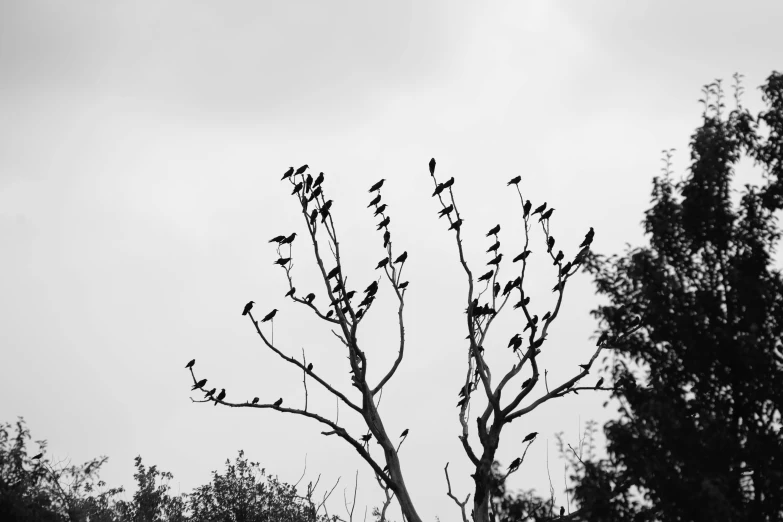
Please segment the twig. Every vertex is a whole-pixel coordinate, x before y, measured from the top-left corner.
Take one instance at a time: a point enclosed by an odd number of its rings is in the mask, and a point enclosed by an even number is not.
[[[470,494],[467,495],[465,501],[461,502],[453,495],[451,488],[449,475],[448,470],[449,463],[447,463],[444,470],[446,477],[448,489],[447,494],[461,509],[462,518],[463,522],[468,522],[467,514],[465,507],[470,497]]]

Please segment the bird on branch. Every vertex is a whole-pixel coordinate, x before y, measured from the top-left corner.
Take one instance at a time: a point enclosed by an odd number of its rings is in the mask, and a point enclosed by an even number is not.
[[[251,403],[252,404],[254,405],[258,403],[259,402],[259,398],[258,397],[254,397]]]
[[[295,173],[297,175],[304,173],[308,166],[309,165],[305,164],[298,168]]]
[[[378,281],[374,281],[365,289],[364,293],[366,293],[369,295],[373,295],[377,292],[378,288]]]
[[[251,310],[253,306],[254,302],[255,301],[249,301],[245,306],[242,315],[244,316],[248,314]]]
[[[281,246],[283,244],[291,244],[295,238],[297,234],[296,233],[292,233],[291,235],[287,237],[282,241],[280,242]]]
[[[501,261],[503,256],[502,252],[501,254],[499,254],[489,262],[488,261],[487,265],[493,265],[498,266]]]
[[[377,225],[377,230],[379,230],[384,227],[386,227],[390,222],[390,218],[391,217],[387,216]]]
[[[382,179],[376,183],[372,186],[368,192],[372,193],[373,192],[379,190],[382,186],[385,180],[386,179]]]
[[[604,382],[604,378],[602,376],[597,382],[594,389],[599,389],[603,383]]]
[[[521,180],[521,176],[517,176],[513,178],[507,183],[507,186],[514,185],[518,185],[518,184]]]
[[[453,211],[453,204],[451,204],[440,211],[439,212],[439,218],[449,214]]]
[[[523,340],[520,334],[515,334],[510,340],[508,346],[509,347],[513,347],[513,351],[516,352],[521,346],[523,342]]]
[[[530,301],[530,297],[525,297],[525,298],[514,305],[514,309],[522,308],[522,307],[527,305]]]
[[[293,297],[295,293],[296,289],[295,287],[292,287],[285,295],[284,297],[289,297],[289,296]]]
[[[371,207],[369,206],[377,205],[381,200],[381,196],[379,193],[370,203],[367,208]]]
[[[497,241],[486,251],[487,253],[492,252],[497,252],[498,249],[500,245],[499,241]]]
[[[211,398],[214,394],[216,392],[216,388],[214,388],[209,391],[205,393],[205,398]]]
[[[322,172],[320,172],[318,176],[316,178],[313,184],[313,189],[314,189],[320,185],[324,180],[324,173]]]
[[[313,368],[313,363],[309,363],[306,368],[307,372],[311,372]]]
[[[401,289],[403,289],[407,287],[409,283],[409,281],[407,281],[402,283],[397,286]]]
[[[536,326],[538,322],[538,316],[534,314],[534,317],[529,320],[523,331],[524,332],[529,328],[535,329]]]
[[[436,164],[436,160],[433,158],[432,158],[429,163],[429,170],[431,175],[434,176],[434,173]]]
[[[186,367],[184,368],[189,369],[193,367],[195,363],[195,359],[192,359],[186,366]]]
[[[450,227],[449,226],[449,230],[453,229],[458,230],[460,227],[463,221],[462,219],[457,219],[459,220],[454,221]]]
[[[432,195],[432,197],[434,197],[440,195],[445,189],[445,185],[442,183],[438,183],[435,190]]]
[[[409,433],[409,429],[405,429],[401,434],[400,436],[401,438],[405,438],[408,434]]]
[[[515,257],[512,261],[513,262],[517,262],[521,260],[524,260],[533,252],[529,250],[525,250],[524,252]]]
[[[548,253],[551,253],[551,251],[555,243],[555,240],[554,236],[550,236],[547,242],[548,249],[547,250]]]
[[[406,260],[408,256],[408,255],[407,251],[404,251],[394,262],[395,264],[400,263],[404,263]]]
[[[384,240],[383,247],[386,248],[389,242],[390,238],[390,231],[386,230],[384,233],[383,238]]]
[[[374,213],[374,216],[376,216],[384,212],[387,207],[386,203],[382,205],[378,206]]]
[[[514,288],[514,282],[512,281],[508,281],[503,289],[502,295],[505,296]]]
[[[493,288],[493,297],[496,298],[500,292],[500,284],[497,282],[495,282]]]
[[[527,200],[523,206],[523,210],[524,214],[523,213],[523,218],[527,218],[530,212],[531,207],[532,205],[530,201],[531,200]]]
[[[543,212],[546,208],[547,207],[547,203],[545,202],[534,210],[532,213],[532,215]]]
[[[544,322],[548,320],[551,316],[551,312],[548,311],[542,318],[541,321]]]
[[[278,310],[276,309],[274,309],[264,317],[261,321],[262,322],[267,322],[273,319],[276,314]]]
[[[389,260],[389,258],[385,258],[381,260],[376,267],[376,270],[384,267],[388,264]]]
[[[226,394],[225,389],[222,389],[220,393],[218,395],[216,400],[214,404],[216,406],[218,402],[218,401],[222,401],[225,398]]]
[[[544,220],[548,220],[551,216],[554,210],[554,208],[551,208],[545,212],[540,216],[539,221],[540,222]]]
[[[481,282],[483,281],[487,281],[491,278],[494,273],[494,270],[491,270],[479,277],[477,281]]]
[[[554,261],[553,264],[554,265],[555,265],[561,261],[563,260],[564,255],[561,249],[556,256]]]
[[[522,440],[523,444],[524,442],[528,442],[534,440],[538,434],[538,432],[533,432],[529,434]]]
[[[509,471],[508,472],[509,474],[517,470],[521,463],[521,458],[517,457],[511,463],[509,467]]]
[[[312,209],[310,216],[310,224],[311,226],[314,225],[316,218],[317,220],[318,213],[318,209],[314,208],[315,209]]]
[[[191,389],[193,391],[197,389],[202,389],[205,384],[206,384],[207,380],[208,379],[202,379],[193,385]]]
[[[275,407],[280,407],[283,402],[283,399],[281,398],[279,399],[273,403]]]
[[[291,195],[293,195],[297,193],[302,189],[304,183],[300,182],[295,185]]]
[[[443,185],[444,190],[449,187],[453,186],[455,180],[454,177],[451,177],[450,179],[446,181]]]
[[[499,224],[497,225],[491,229],[489,231],[486,235],[486,237],[488,237],[492,235],[496,235],[499,233],[500,229],[500,225]]]
[[[278,265],[283,266],[287,264],[291,259],[292,258],[280,258],[273,263]]]
[[[281,180],[284,180],[290,177],[294,172],[294,168],[292,167],[290,167],[284,174]]]
[[[579,246],[580,248],[583,247],[587,247],[592,243],[594,236],[594,231],[593,227],[590,227],[590,229],[586,235],[583,241]]]
[[[280,235],[278,235],[270,240],[269,243],[276,242],[279,244],[280,243],[284,240],[285,240],[286,236]]]

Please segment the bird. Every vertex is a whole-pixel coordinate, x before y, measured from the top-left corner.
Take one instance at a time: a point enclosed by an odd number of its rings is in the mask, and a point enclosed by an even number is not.
[[[500,291],[500,283],[496,282],[495,283],[493,287],[493,297],[497,297]]]
[[[534,314],[534,317],[529,320],[527,324],[523,330],[523,332],[527,330],[529,328],[535,329],[536,326],[538,322],[538,316]]]
[[[314,293],[308,293],[304,300],[309,304],[311,304],[315,298],[316,297]]]
[[[372,295],[376,293],[378,289],[378,283],[377,281],[373,281],[367,288],[364,292],[370,295]]]
[[[186,366],[186,367],[184,368],[189,369],[193,367],[195,363],[195,359],[192,359]]]
[[[499,241],[497,241],[486,251],[487,253],[492,252],[497,252],[498,249],[500,245]]]
[[[486,235],[486,237],[488,237],[492,235],[496,235],[499,233],[500,229],[500,225],[499,224],[497,225],[491,229],[489,231]]]
[[[376,267],[376,270],[384,267],[388,264],[389,260],[389,258],[385,258],[381,260]]]
[[[530,297],[527,297],[525,298],[514,305],[514,309],[517,309],[527,305],[529,303],[530,299]]]
[[[540,216],[539,221],[540,222],[544,220],[548,220],[551,216],[554,210],[554,208],[551,208],[545,212]]]
[[[554,261],[553,264],[554,265],[555,265],[561,261],[563,260],[564,255],[561,249],[556,256]]]
[[[603,332],[599,337],[596,346],[599,347],[605,342],[608,340],[609,336],[607,332]]]
[[[331,270],[327,273],[327,279],[330,279],[337,276],[339,274],[340,270],[340,266],[338,264],[336,267]]]
[[[548,311],[541,319],[542,323],[543,322],[547,320],[551,317],[551,312]]]
[[[559,513],[560,517],[563,517],[565,513],[565,507],[561,505]]]
[[[517,176],[513,178],[507,183],[507,186],[514,185],[518,185],[518,184],[521,180],[521,176]]]
[[[400,263],[404,263],[406,260],[408,256],[408,255],[407,251],[404,251],[403,254],[402,254],[396,258],[394,262],[395,264]]]
[[[305,182],[305,190],[306,192],[310,190],[312,186],[313,180],[313,176],[309,173],[308,172]]]
[[[532,377],[527,379],[521,384],[521,388],[525,388],[526,387],[533,381]]]
[[[372,438],[372,434],[367,434],[360,437],[362,441],[364,441],[366,444]]]
[[[291,235],[287,237],[282,241],[281,240],[280,244],[288,244],[292,243],[295,238],[297,234],[296,233],[292,233]]]
[[[307,367],[307,372],[311,372],[313,368],[313,363],[309,363]]]
[[[454,221],[450,227],[449,226],[449,230],[453,229],[458,230],[460,227],[463,221],[462,219],[457,219],[459,220]]]
[[[409,429],[405,429],[401,434],[400,437],[403,438],[407,436],[409,432]]]
[[[225,398],[226,394],[225,389],[222,389],[220,393],[218,395],[216,400],[214,404],[216,406],[218,402],[218,401],[222,401]]]
[[[568,273],[572,267],[572,262],[569,261],[562,267],[560,271],[560,275],[564,275]]]
[[[296,289],[295,287],[292,287],[285,295],[284,297],[289,297],[289,296],[293,297],[295,293]]]
[[[441,194],[445,189],[445,185],[442,183],[438,183],[436,186],[436,188],[432,195],[432,197],[434,197]]]
[[[518,457],[513,460],[509,466],[509,473],[513,472],[514,471],[518,468],[521,463],[521,458]]]
[[[517,351],[521,346],[523,341],[521,336],[519,335],[521,334],[515,334],[510,340],[508,346],[509,347],[513,347],[513,351]]]
[[[290,177],[294,172],[294,168],[292,167],[290,167],[284,174],[281,180],[284,180]]]
[[[604,380],[604,379],[602,376],[597,382],[594,389],[599,389],[602,384],[603,384]]]
[[[249,301],[245,306],[242,315],[244,316],[248,314],[252,308],[254,303],[254,301]]]
[[[214,388],[209,391],[205,393],[205,398],[208,397],[212,397],[216,391],[216,388]]]
[[[534,349],[538,348],[542,345],[546,338],[545,337],[541,337],[531,345],[531,348]]]
[[[555,243],[555,238],[552,236],[550,236],[547,242],[548,247],[547,252],[551,252],[552,249]]]
[[[283,266],[287,264],[290,260],[292,258],[280,258],[273,263],[278,265]]]
[[[523,206],[523,213],[524,211],[523,217],[526,218],[528,217],[532,205],[530,201],[531,200],[527,200]]]
[[[451,204],[447,207],[446,207],[440,211],[439,212],[439,218],[449,214],[453,211],[453,204]]]
[[[331,316],[335,313],[334,312],[333,310],[329,310],[326,314],[325,317],[328,318],[333,317]]]
[[[43,457],[43,453],[40,453],[32,457],[32,460],[37,460]]]
[[[353,290],[348,292],[344,295],[344,299],[346,302],[348,301],[355,295],[356,291]]]
[[[498,266],[501,261],[503,256],[502,252],[501,254],[499,254],[489,262],[488,261],[487,265],[494,265]]]
[[[254,397],[251,403],[252,404],[257,404],[259,402],[259,398],[258,397]]]
[[[532,213],[534,215],[542,212],[546,209],[547,205],[547,203],[545,202],[534,210]]]
[[[398,286],[400,289],[404,289],[408,286],[409,282],[410,281],[406,281],[398,285]]]
[[[276,314],[278,310],[276,309],[274,309],[264,317],[261,321],[262,322],[266,322],[273,319]]]
[[[565,284],[565,279],[557,284],[552,288],[552,292],[556,292],[561,290],[563,289]]]
[[[376,216],[379,214],[383,213],[387,207],[386,203],[382,205],[378,206],[376,210],[375,211],[374,216]]]
[[[534,439],[535,439],[538,434],[538,432],[533,432],[529,434],[522,440],[523,444],[525,442],[531,441]]]
[[[384,241],[383,245],[385,249],[388,244],[390,239],[390,232],[387,230],[385,230],[383,237]]]
[[[207,380],[208,379],[202,379],[193,385],[192,390],[192,391],[198,389],[202,389],[205,384],[206,384]]]
[[[303,184],[304,183],[300,182],[295,185],[291,195],[295,194],[301,190],[303,186]]]
[[[452,177],[444,183],[443,184],[443,189],[445,190],[447,188],[451,187],[454,183],[455,180],[454,177]]]
[[[276,242],[279,244],[279,243],[285,239],[285,236],[281,235],[278,235],[270,240],[269,243]]]
[[[589,364],[579,364],[579,368],[580,366],[583,370],[588,371],[591,365]]]
[[[379,193],[370,203],[367,208],[371,207],[369,206],[377,205],[381,200],[381,196]]]
[[[320,185],[324,180],[324,173],[322,172],[321,171],[314,181],[313,186],[314,189]]]
[[[482,281],[486,281],[490,279],[494,273],[494,270],[491,270],[479,277],[477,281],[481,282]]]
[[[524,252],[515,257],[512,261],[513,262],[517,262],[521,260],[524,260],[533,252],[529,250],[525,250]]]
[[[274,406],[279,407],[280,407],[283,402],[283,399],[281,398],[274,402]]]
[[[385,180],[386,179],[382,179],[376,183],[370,188],[369,192],[371,193],[380,189],[382,186]]]
[[[592,243],[594,235],[594,231],[593,227],[590,227],[590,230],[587,232],[583,241],[579,246],[580,248],[589,246]]]
[[[464,406],[467,400],[467,397],[462,399],[458,402],[457,406],[460,407]]]
[[[436,160],[433,158],[432,158],[429,163],[429,170],[431,175],[434,176],[434,173],[436,164]]]
[[[503,296],[507,295],[514,287],[514,283],[512,281],[508,281],[505,286],[502,293]]]
[[[306,164],[297,169],[295,173],[297,175],[302,174],[308,167],[308,165]]]
[[[390,218],[391,217],[387,216],[377,225],[377,230],[379,230],[382,228],[387,226],[390,222]]]

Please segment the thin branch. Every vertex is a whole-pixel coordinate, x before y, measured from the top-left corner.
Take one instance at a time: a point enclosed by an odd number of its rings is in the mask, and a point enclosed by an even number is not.
[[[444,470],[446,477],[448,487],[447,496],[451,498],[460,508],[463,522],[468,522],[466,510],[466,505],[470,498],[470,494],[467,495],[465,501],[461,502],[458,500],[456,496],[452,493],[448,471],[449,462],[447,463]]]

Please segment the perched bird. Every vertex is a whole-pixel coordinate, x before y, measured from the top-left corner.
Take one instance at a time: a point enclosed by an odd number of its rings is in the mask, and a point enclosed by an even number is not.
[[[386,230],[384,233],[383,238],[384,240],[383,247],[386,248],[389,242],[390,238],[390,231]]]
[[[521,176],[517,176],[513,178],[507,183],[507,186],[514,185],[518,185],[518,184],[521,180]]]
[[[292,258],[280,258],[273,263],[278,265],[283,266],[287,264],[291,259]]]
[[[206,384],[207,380],[208,379],[202,379],[193,385],[192,390],[193,391],[197,389],[202,389],[205,384]]]
[[[489,231],[486,235],[486,237],[490,237],[489,236],[498,234],[500,230],[500,226],[499,224],[497,225],[491,229]]]
[[[389,258],[385,258],[381,260],[376,267],[376,270],[384,267],[388,264],[389,260]]]
[[[440,211],[439,212],[439,217],[442,217],[449,214],[453,211],[453,204],[451,204]]]
[[[526,442],[534,440],[538,434],[538,432],[533,432],[529,434],[522,440],[523,443]]]
[[[554,265],[555,265],[561,261],[563,260],[564,255],[561,249],[556,256],[554,261],[553,264]]]
[[[570,270],[572,267],[572,262],[569,261],[561,268],[560,273],[561,276],[567,274]]]
[[[295,293],[296,289],[295,287],[292,287],[285,295],[284,297],[289,297],[289,296],[293,297]]]
[[[337,266],[328,272],[327,277],[327,279],[330,279],[337,276],[339,274],[340,270],[340,266],[339,265]]]
[[[316,297],[314,293],[308,293],[304,300],[309,304],[311,304],[315,298]]]
[[[32,457],[32,460],[38,460],[42,458],[43,457],[43,453],[39,453]]]
[[[602,376],[597,382],[594,389],[599,389],[603,383],[604,382],[604,378]]]
[[[445,185],[442,183],[438,183],[435,190],[432,195],[432,197],[434,197],[441,194],[445,189]]]
[[[370,206],[377,205],[381,200],[381,195],[379,194],[372,200],[368,206],[368,209]]]
[[[305,192],[310,191],[311,187],[312,187],[313,179],[312,175],[308,172],[305,182]]]
[[[276,314],[278,310],[276,309],[274,309],[264,317],[261,321],[262,322],[268,322],[268,321],[273,319]]]
[[[313,363],[309,363],[307,366],[307,372],[311,372],[313,368]]]
[[[529,328],[535,328],[538,322],[538,316],[534,314],[534,317],[529,320],[527,324],[523,330],[523,332],[527,330]]]
[[[360,437],[362,441],[364,441],[366,444],[372,438],[372,434],[367,434]]]
[[[295,238],[297,234],[296,233],[292,233],[291,235],[287,237],[282,241],[281,240],[280,244],[288,244],[292,243]]]
[[[563,506],[560,507],[560,511],[559,513],[560,517],[563,517],[565,513],[565,507]]]
[[[527,305],[529,303],[530,299],[530,297],[526,297],[514,305],[514,309],[522,308],[522,307]]]
[[[329,310],[326,314],[325,317],[327,318],[331,318],[334,313],[334,311],[333,310]]]
[[[600,335],[596,344],[597,347],[599,347],[608,340],[609,336],[607,332],[602,332],[602,334]]]
[[[387,207],[386,203],[382,205],[378,206],[374,214],[374,216],[377,216],[379,214],[383,213]]]
[[[521,346],[523,342],[523,340],[520,334],[515,334],[510,340],[508,346],[509,347],[513,347],[514,352],[518,350]]]
[[[309,165],[305,164],[297,169],[295,173],[297,175],[304,173],[308,166]]]
[[[251,404],[255,404],[254,405],[258,403],[259,402],[259,398],[258,397],[254,397],[251,403]]]
[[[216,388],[214,388],[209,391],[205,393],[205,398],[210,397],[212,397],[216,391]]]
[[[547,321],[551,316],[551,312],[548,311],[541,319],[542,322]]]
[[[449,230],[453,229],[458,230],[460,227],[463,221],[462,219],[457,219],[459,220],[454,221],[450,227],[449,226]]]
[[[346,302],[348,301],[355,295],[356,291],[353,290],[348,292],[344,295],[344,299]]]
[[[550,218],[554,210],[554,208],[551,208],[545,212],[540,216],[539,221],[540,222],[544,220],[546,220]]]
[[[274,402],[274,406],[279,407],[280,407],[283,402],[283,399],[281,398]]]
[[[314,224],[316,219],[317,219],[318,213],[318,209],[314,208],[315,209],[312,209],[310,216],[310,222],[311,226]]]
[[[523,210],[524,214],[523,213],[523,218],[527,218],[530,212],[531,207],[532,205],[530,201],[531,200],[527,200],[523,206]]]
[[[436,162],[434,158],[432,158],[429,163],[429,170],[431,175],[434,176],[435,166],[436,166]]]
[[[497,297],[500,291],[500,284],[497,282],[496,281],[493,287],[493,297]]]
[[[521,388],[525,388],[526,387],[533,381],[532,377],[527,379],[521,384]]]
[[[452,177],[444,183],[443,184],[443,189],[445,190],[447,188],[451,187],[454,183],[455,180],[454,177]]]
[[[189,369],[193,367],[195,363],[195,359],[192,359],[186,366],[186,367],[184,368]]]
[[[367,288],[364,292],[370,295],[372,295],[376,293],[378,289],[378,283],[377,281],[373,281]]]
[[[386,227],[390,222],[390,218],[391,217],[387,216],[377,225],[377,230],[379,230],[384,227]]]
[[[547,207],[547,203],[545,202],[534,210],[532,214],[535,215],[535,214],[543,212],[546,208]]]
[[[382,179],[376,183],[370,188],[369,192],[371,193],[380,189],[382,186],[385,180],[386,179]]]
[[[322,172],[320,172],[318,176],[316,178],[313,184],[313,188],[315,188],[319,186],[324,180],[324,173]]]
[[[294,168],[292,167],[290,167],[284,174],[281,180],[284,180],[290,177],[294,172]]]
[[[579,364],[579,367],[586,371],[589,371],[591,365],[589,364]]]
[[[403,254],[402,254],[396,258],[394,262],[395,264],[400,263],[404,263],[406,260],[408,256],[408,255],[407,251],[404,251]]]
[[[499,254],[489,262],[488,261],[487,265],[495,265],[495,266],[499,265],[500,261],[502,260],[503,254],[501,254],[503,253]]]
[[[592,243],[594,235],[594,231],[593,227],[590,227],[590,229],[586,235],[583,241],[579,246],[582,247],[586,247],[590,245]]]
[[[333,200],[327,200],[322,206],[320,210],[320,213],[322,217],[322,223],[326,221],[325,220],[333,203]]]
[[[269,243],[276,242],[279,244],[280,243],[285,239],[285,236],[281,235],[278,235],[270,240]]]
[[[292,195],[296,194],[298,192],[302,189],[304,183],[300,182],[295,185],[293,190],[291,194]]]
[[[481,282],[482,281],[487,281],[491,278],[494,273],[494,270],[491,270],[479,277],[477,281]]]
[[[531,348],[534,349],[538,348],[542,345],[546,338],[545,337],[541,337],[531,345]]]
[[[515,286],[513,281],[508,281],[505,286],[502,293],[503,296],[506,296],[514,287]]]
[[[399,288],[402,289],[406,288],[408,286],[409,282],[409,280],[398,285]]]
[[[550,236],[547,242],[547,246],[548,246],[547,252],[551,252],[552,249],[555,243],[555,238],[552,236]]]
[[[557,284],[552,288],[552,292],[556,292],[561,290],[563,289],[565,284],[565,280]]]
[[[248,314],[252,308],[254,303],[254,301],[251,301],[245,305],[242,315],[244,316]]]
[[[214,404],[216,406],[218,402],[218,401],[222,401],[225,398],[226,394],[225,389],[222,389],[220,393],[218,394],[217,399]]]
[[[467,397],[460,400],[457,405],[459,407],[461,407],[465,405],[467,401]]]
[[[405,429],[401,434],[400,437],[403,438],[407,436],[409,432],[409,429]]]
[[[497,252],[498,249],[500,245],[499,241],[497,241],[486,251],[487,253],[492,252]]]
[[[509,473],[513,472],[513,471],[517,470],[521,463],[521,458],[517,457],[511,463],[509,467]]]
[[[525,250],[524,252],[515,257],[512,261],[513,262],[517,262],[521,260],[524,260],[533,252],[529,250]]]
[[[361,309],[361,308],[357,311],[356,315],[357,319],[361,319],[364,313],[364,309]]]

